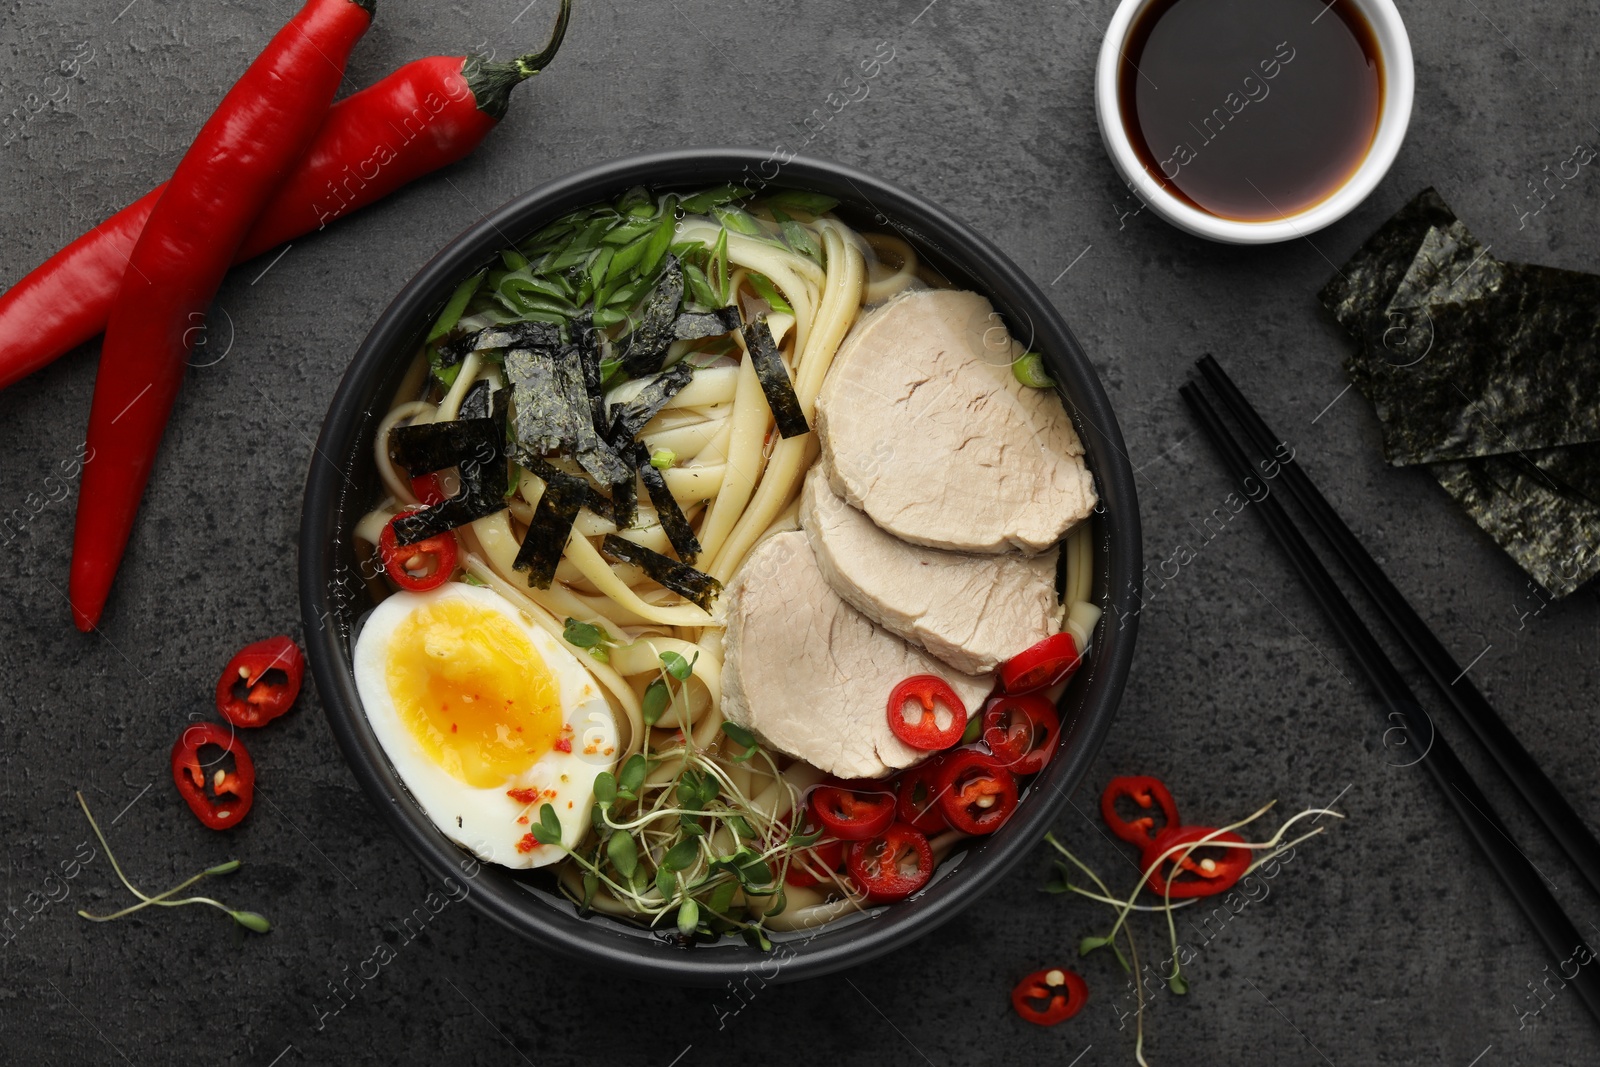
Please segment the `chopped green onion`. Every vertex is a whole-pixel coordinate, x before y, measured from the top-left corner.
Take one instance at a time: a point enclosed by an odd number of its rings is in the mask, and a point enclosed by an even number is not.
[[[770,195],[766,199],[768,205],[787,210],[799,210],[815,216],[824,214],[836,207],[839,201],[835,198],[821,194],[798,190],[785,190]]]
[[[486,272],[479,272],[459,284],[446,303],[434,325],[427,336],[426,342],[431,344],[448,334],[459,322],[469,302],[486,276]]]
[[[736,207],[717,207],[712,209],[713,216],[727,229],[743,234],[757,236],[764,236],[762,229],[753,216]]]
[[[746,279],[762,299],[766,301],[773,311],[788,314],[793,314],[793,309],[782,297],[774,284],[764,275],[752,271],[746,274]]]
[[[1041,389],[1054,387],[1055,381],[1046,373],[1042,354],[1030,351],[1025,353],[1011,364],[1012,373],[1018,382],[1027,387]]]
[[[705,214],[714,207],[750,196],[750,189],[740,186],[730,184],[701,192],[684,199],[681,205],[682,210],[689,214]]]
[[[665,470],[671,468],[676,460],[676,455],[671,449],[656,449],[650,456],[650,465],[659,470]]]

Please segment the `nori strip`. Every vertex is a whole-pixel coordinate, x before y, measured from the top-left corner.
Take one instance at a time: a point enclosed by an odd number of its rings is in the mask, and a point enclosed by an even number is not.
[[[673,338],[681,340],[699,339],[727,334],[742,326],[742,318],[737,306],[729,305],[706,312],[690,312],[681,314],[673,321]]]
[[[516,410],[512,428],[516,441],[526,448],[542,453],[556,450],[576,436],[575,415],[567,402],[554,350],[515,348],[505,354],[505,370],[512,385]]]
[[[810,429],[789,375],[764,317],[743,327],[742,333],[756,373],[773,414],[781,437],[790,438],[808,433]]]
[[[1431,227],[1448,227],[1457,218],[1433,188],[1429,187],[1418,194],[1372,235],[1321,290],[1318,297],[1339,323],[1358,336],[1363,335],[1365,322],[1372,316],[1381,317]]]
[[[659,412],[671,398],[688,385],[694,369],[681,362],[662,372],[632,399],[618,406],[613,412],[608,439],[616,446],[626,448],[645,424]]]
[[[591,422],[597,434],[604,437],[608,428],[606,420],[602,369],[601,334],[592,326],[592,312],[585,312],[583,316],[573,322],[574,343],[578,346],[583,380],[589,404]]]
[[[388,446],[391,459],[413,476],[456,467],[461,479],[461,490],[447,501],[399,516],[394,523],[398,543],[406,546],[505,509],[505,418],[504,389],[495,396],[491,417],[395,428],[390,434]]]
[[[508,399],[507,392],[504,388],[497,386],[487,378],[481,378],[470,386],[461,403],[458,416],[460,420],[493,417],[492,405],[504,406]]]
[[[637,471],[611,485],[612,522],[620,529],[630,529],[637,523]]]
[[[701,550],[701,546],[684,512],[667,485],[662,471],[651,465],[649,450],[641,443],[635,445],[634,456],[638,464],[638,472],[657,511],[660,522],[679,558],[686,563],[693,564]]]
[[[684,285],[683,273],[677,257],[668,255],[663,262],[660,278],[640,304],[639,322],[629,335],[617,342],[621,353],[621,369],[630,377],[640,377],[660,371],[667,350],[674,338],[673,326],[683,297]]]
[[[546,479],[546,486],[532,517],[529,527],[513,564],[514,568],[528,571],[528,585],[538,588],[549,588],[580,509],[584,504],[588,488],[580,479],[567,475]]]
[[[578,500],[579,504],[602,518],[614,520],[613,504],[585,479],[556,467],[546,459],[525,449],[513,449],[512,456],[520,466],[544,480],[548,485],[560,483],[563,493]]]
[[[637,565],[653,580],[707,611],[722,589],[722,584],[716,579],[690,566],[613,534],[607,534],[601,545],[601,552],[617,561]]]
[[[560,329],[552,323],[528,321],[491,326],[438,346],[439,359],[442,366],[458,364],[469,352],[513,348],[553,348],[561,343]]]

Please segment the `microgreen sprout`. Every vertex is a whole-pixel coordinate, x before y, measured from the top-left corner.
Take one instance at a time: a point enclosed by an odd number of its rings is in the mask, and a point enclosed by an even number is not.
[[[1273,800],[1242,820],[1212,831],[1192,841],[1181,842],[1166,849],[1143,868],[1133,891],[1124,897],[1116,895],[1097,874],[1050,833],[1044,840],[1092,882],[1093,890],[1073,883],[1073,869],[1061,861],[1056,861],[1057,875],[1043,888],[1054,894],[1071,893],[1112,908],[1117,916],[1106,935],[1083,937],[1077,949],[1082,957],[1108,946],[1121,968],[1132,975],[1137,998],[1135,1059],[1143,1067],[1148,1067],[1143,1054],[1145,991],[1132,931],[1127,919],[1133,912],[1162,913],[1167,924],[1171,954],[1171,972],[1162,976],[1173,994],[1186,995],[1189,985],[1181,970],[1179,949],[1173,913],[1179,908],[1197,903],[1197,898],[1173,900],[1171,896],[1173,877],[1165,880],[1166,889],[1155,904],[1138,904],[1139,893],[1149,890],[1149,878],[1165,864],[1172,863],[1175,871],[1196,849],[1209,848],[1244,849],[1260,853],[1241,874],[1241,879],[1327,828],[1320,826],[1285,841],[1291,828],[1306,818],[1345,817],[1332,809],[1306,809],[1286,820],[1268,840],[1260,842],[1218,841],[1221,836],[1240,829],[1258,820],[1276,805]],[[1125,958],[1116,943],[1120,933],[1129,953]]]
[[[802,806],[799,789],[783,780],[775,760],[747,729],[725,721],[711,740],[688,729],[667,730],[657,725],[670,708],[679,724],[689,722],[690,683],[697,661],[669,650],[659,653],[660,670],[640,698],[647,732],[643,747],[616,769],[596,776],[590,834],[577,847],[561,845],[561,828],[553,808],[544,805],[531,832],[540,843],[563,848],[583,875],[562,887],[585,909],[602,890],[626,904],[653,925],[667,927],[684,939],[707,939],[731,933],[764,950],[772,946],[763,924],[788,906],[783,879],[801,851],[817,843],[821,834],[800,832],[789,814]],[[788,792],[782,802],[757,804],[754,798],[777,783]],[[737,781],[721,760],[740,765]]]
[[[200,896],[172,899],[184,890],[208,877],[235,873],[241,866],[240,860],[232,859],[208,868],[173,887],[153,896],[146,894],[134,886],[121,869],[103,833],[91,813],[82,792],[77,792],[76,796],[118,879],[141,902],[109,914],[99,915],[80,909],[77,914],[90,921],[103,922],[117,919],[151,906],[175,907],[193,904],[203,904],[215,907],[229,915],[238,924],[256,933],[267,933],[270,929],[270,922],[258,912],[233,909],[214,899]]]
[[[583,649],[598,662],[608,664],[610,660],[609,650],[616,642],[605,629],[597,625],[580,621],[569,616],[565,621],[563,631],[563,639],[572,646]]]

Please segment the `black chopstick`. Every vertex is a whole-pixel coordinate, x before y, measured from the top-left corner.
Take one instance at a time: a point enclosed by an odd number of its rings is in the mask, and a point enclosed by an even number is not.
[[[1566,979],[1564,964],[1573,962],[1584,941],[1534,867],[1513,842],[1483,793],[1435,729],[1423,746],[1412,722],[1412,712],[1421,707],[1393,664],[1348,601],[1274,495],[1257,493],[1264,483],[1211,404],[1192,383],[1179,390],[1234,479],[1249,496],[1302,579],[1356,659],[1381,700],[1387,721],[1398,720],[1409,744],[1426,753],[1418,762],[1436,783],[1478,847],[1512,895]],[[1596,1020],[1600,1022],[1600,968],[1579,965],[1568,982]]]
[[[1278,458],[1284,486],[1346,564],[1444,696],[1596,893],[1600,895],[1600,842],[1433,633],[1291,456],[1285,459],[1277,454],[1283,442],[1275,435],[1215,359],[1208,355],[1196,364],[1258,451]]]

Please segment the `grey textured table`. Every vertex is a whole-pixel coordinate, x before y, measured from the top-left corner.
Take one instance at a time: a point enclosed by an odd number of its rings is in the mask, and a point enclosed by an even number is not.
[[[1100,149],[1091,102],[1092,66],[1111,0],[1059,4],[908,0],[877,4],[675,0],[646,7],[582,0],[564,51],[475,157],[323,233],[236,271],[222,290],[210,349],[185,386],[101,635],[73,631],[64,600],[73,504],[48,477],[81,443],[96,365],[92,345],[0,395],[0,501],[45,500],[0,562],[0,808],[6,941],[0,949],[0,1060],[10,1063],[482,1062],[487,1063],[1132,1063],[1132,1027],[1111,960],[1083,960],[1093,1000],[1073,1023],[1042,1031],[1014,1020],[1005,993],[1023,971],[1073,959],[1077,939],[1105,925],[1097,906],[1040,894],[1050,866],[1044,849],[958,920],[912,948],[837,977],[746,994],[651,987],[553,960],[460,904],[441,907],[415,939],[395,929],[434,889],[367,802],[333,745],[313,692],[290,717],[252,740],[263,788],[249,823],[226,838],[200,829],[172,793],[166,754],[178,721],[206,711],[217,668],[244,641],[298,626],[294,540],[311,443],[348,358],[381,308],[429,255],[475,218],[516,192],[581,165],[641,150],[711,143],[782,146],[859,165],[934,198],[991,236],[1044,286],[1075,326],[1116,404],[1138,476],[1151,567],[1189,543],[1228,489],[1175,394],[1193,358],[1215,351],[1300,452],[1305,464],[1580,810],[1600,820],[1595,711],[1600,615],[1592,589],[1539,611],[1524,578],[1423,473],[1384,467],[1373,416],[1339,369],[1345,346],[1312,297],[1336,264],[1412,193],[1432,182],[1499,257],[1599,270],[1600,181],[1587,168],[1535,214],[1529,183],[1600,136],[1592,111],[1595,0],[1528,6],[1504,0],[1406,6],[1419,80],[1410,138],[1390,176],[1356,214],[1312,239],[1256,250],[1211,246],[1134,210]],[[1223,821],[1276,796],[1287,811],[1338,800],[1349,819],[1307,844],[1256,899],[1201,943],[1187,998],[1160,995],[1147,1024],[1153,1064],[1600,1064],[1596,1024],[1549,975],[1532,936],[1421,773],[1399,767],[1356,671],[1250,513],[1228,523],[1144,610],[1138,659],[1110,743],[1056,830],[1123,886],[1133,873],[1084,815],[1111,774],[1161,773],[1194,820]],[[226,87],[296,5],[191,0],[11,0],[0,17],[0,284],[8,285],[72,237],[165,177]],[[423,54],[536,47],[550,22],[553,0],[484,0],[472,5],[388,0],[350,67],[356,85]],[[126,901],[103,856],[71,866],[88,834],[72,790],[85,790],[130,875],[151,890],[231,855],[247,865],[215,891],[272,917],[274,932],[255,938],[199,907],[98,927],[73,914]],[[1459,746],[1586,934],[1600,910],[1466,742]],[[808,132],[803,122],[881,41],[894,52],[869,94]],[[1141,923],[1148,951],[1163,932]]]

